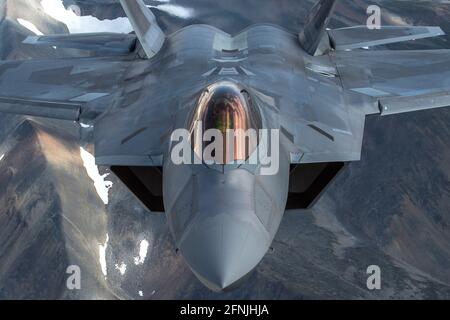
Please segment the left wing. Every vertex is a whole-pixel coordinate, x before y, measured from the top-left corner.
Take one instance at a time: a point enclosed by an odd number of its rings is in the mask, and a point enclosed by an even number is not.
[[[130,62],[125,58],[76,58],[45,60],[13,61],[0,61],[0,112],[12,113],[78,121],[82,115],[93,116],[102,112],[119,92],[118,88],[121,80],[130,66]]]
[[[360,51],[336,52],[331,55],[336,64],[342,84],[345,89],[371,97],[378,103],[379,109],[374,109],[372,113],[378,113],[386,115],[441,107],[450,106],[450,50],[445,49],[441,50],[395,51]]]

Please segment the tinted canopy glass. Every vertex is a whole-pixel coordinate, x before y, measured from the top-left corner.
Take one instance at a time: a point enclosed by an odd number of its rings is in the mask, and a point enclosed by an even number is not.
[[[194,132],[194,126],[201,124],[202,133],[206,133],[210,129],[214,129],[222,135],[223,149],[219,161],[216,156],[216,163],[228,163],[231,161],[246,160],[255,149],[258,142],[258,131],[261,127],[261,119],[258,111],[251,102],[249,94],[237,85],[231,82],[219,82],[208,87],[200,97],[193,121],[192,126]],[[199,148],[200,141],[194,146],[194,150],[199,153],[215,140],[214,139],[210,142],[201,142],[202,148]]]

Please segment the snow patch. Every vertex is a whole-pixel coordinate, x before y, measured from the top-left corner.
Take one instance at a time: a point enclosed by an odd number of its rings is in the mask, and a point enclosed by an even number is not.
[[[72,8],[66,9],[63,4],[62,0],[41,0],[41,5],[45,13],[55,19],[67,25],[67,27],[71,33],[103,32],[129,33],[133,31],[133,29],[127,17],[118,18],[114,20],[100,20],[92,16],[78,16]]]
[[[80,126],[83,128],[92,128],[93,126],[88,124],[82,123],[80,121]]]
[[[134,258],[134,261],[135,265],[140,265],[144,263],[146,258],[149,245],[149,242],[145,239],[140,242],[139,255],[139,256]]]
[[[115,268],[119,271],[121,275],[124,275],[126,272],[127,266],[123,261],[120,265],[116,264],[115,263]]]
[[[143,291],[139,290],[141,291],[138,291],[139,296],[142,297],[143,297]]]
[[[104,244],[99,244],[99,260],[101,267],[102,272],[105,277],[107,276],[107,272],[106,255],[106,251],[108,244],[109,239],[109,235],[107,232],[106,237],[106,239]]]
[[[95,163],[95,157],[80,146],[80,154],[83,161],[84,166],[86,169],[88,175],[92,180],[99,196],[106,206],[109,201],[109,190],[113,184],[111,181],[106,181],[105,178],[109,176],[109,173],[102,175],[100,175],[98,168]]]
[[[19,24],[26,28],[30,31],[34,33],[34,34],[40,36],[44,34],[39,30],[38,29],[33,23],[29,21],[24,19],[18,18],[17,20]]]

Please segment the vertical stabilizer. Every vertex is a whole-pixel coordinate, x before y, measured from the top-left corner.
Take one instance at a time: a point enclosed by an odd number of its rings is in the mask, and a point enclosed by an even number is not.
[[[156,18],[149,8],[145,4],[142,0],[120,0],[123,8],[129,19],[144,50],[148,58],[151,58],[157,54],[164,44],[165,39],[165,35],[157,23]]]
[[[303,31],[299,34],[299,38],[301,45],[305,51],[311,55],[315,55],[317,49],[324,35],[334,10],[336,0],[319,0],[319,2],[312,8],[311,12],[306,20]]]

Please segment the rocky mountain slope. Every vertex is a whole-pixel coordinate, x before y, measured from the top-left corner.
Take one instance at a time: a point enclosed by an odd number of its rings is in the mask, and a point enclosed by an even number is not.
[[[101,276],[97,243],[105,242],[106,218],[102,202],[98,199],[93,185],[85,182],[88,178],[80,157],[80,148],[75,137],[48,124],[43,125],[31,120],[24,120],[7,139],[6,154],[2,160],[0,168],[0,225],[2,226],[0,234],[0,298],[13,298],[55,297],[68,298],[115,297],[108,289],[104,277]],[[69,265],[79,265],[83,271],[83,290],[69,291],[66,286],[66,270]]]

